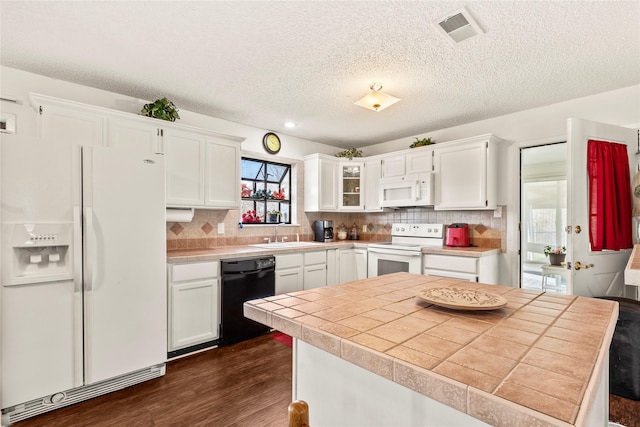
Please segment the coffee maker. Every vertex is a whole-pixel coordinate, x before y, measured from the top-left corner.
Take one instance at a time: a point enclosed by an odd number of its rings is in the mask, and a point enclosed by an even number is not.
[[[328,242],[333,241],[334,236],[333,231],[333,220],[315,220],[313,227],[314,237],[314,241],[321,242]]]

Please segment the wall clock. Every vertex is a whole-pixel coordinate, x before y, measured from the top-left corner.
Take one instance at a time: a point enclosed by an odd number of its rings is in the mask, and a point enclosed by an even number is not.
[[[281,147],[281,142],[279,137],[275,133],[269,132],[264,135],[263,140],[263,146],[266,151],[271,154],[276,154],[280,151]]]

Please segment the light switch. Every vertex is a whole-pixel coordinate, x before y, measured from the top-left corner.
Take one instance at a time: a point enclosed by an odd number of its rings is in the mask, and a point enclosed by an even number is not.
[[[224,223],[218,223],[218,234],[224,234],[225,232],[225,230]]]

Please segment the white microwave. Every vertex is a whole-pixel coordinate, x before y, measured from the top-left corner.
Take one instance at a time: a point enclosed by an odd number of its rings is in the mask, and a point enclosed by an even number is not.
[[[421,173],[394,177],[382,178],[380,182],[380,201],[382,207],[430,206],[434,204],[433,199],[434,188],[433,179],[433,173]]]

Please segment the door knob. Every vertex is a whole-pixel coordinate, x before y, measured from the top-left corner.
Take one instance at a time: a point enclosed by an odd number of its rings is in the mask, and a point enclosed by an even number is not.
[[[588,269],[594,267],[594,264],[583,264],[579,261],[574,262],[575,270],[586,269]]]
[[[581,229],[580,225],[576,225],[574,229],[576,234],[580,234],[581,230]]]

